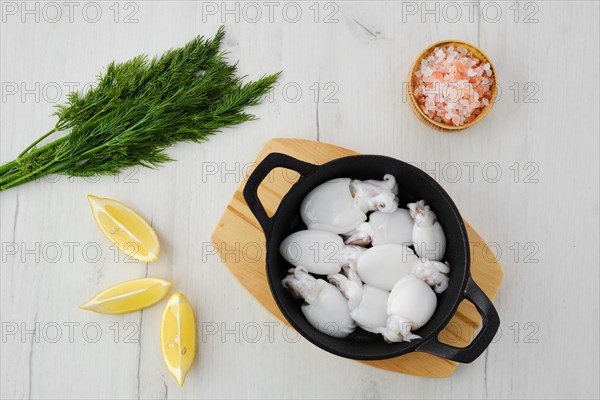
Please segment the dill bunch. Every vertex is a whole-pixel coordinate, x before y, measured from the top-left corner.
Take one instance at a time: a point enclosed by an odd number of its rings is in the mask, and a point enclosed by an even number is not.
[[[181,48],[169,50],[161,56],[149,59],[144,54],[120,64],[112,62],[98,79],[97,85],[85,94],[70,93],[66,104],[57,107],[55,115],[59,118],[54,128],[27,147],[15,160],[0,166],[0,190],[5,190],[50,174],[61,174],[77,177],[119,174],[123,169],[137,165],[153,168],[172,160],[163,150],[178,142],[202,142],[223,128],[237,125],[256,118],[243,110],[259,103],[277,80],[279,73],[262,77],[256,81],[243,83],[243,77],[236,76],[236,65],[227,64],[226,53],[219,49],[225,33],[222,26],[212,39],[196,38]],[[71,132],[41,147],[35,147],[48,136],[67,130]]]

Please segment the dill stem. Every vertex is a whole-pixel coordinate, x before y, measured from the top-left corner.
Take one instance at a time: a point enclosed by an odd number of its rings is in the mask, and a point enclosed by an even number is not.
[[[0,176],[4,177],[6,173],[10,171],[12,168],[18,164],[18,160],[14,160],[1,166],[0,167]]]
[[[56,127],[50,131],[42,136],[32,143],[20,153],[17,157],[18,158],[22,157],[24,155],[32,148],[37,144],[49,136],[57,131],[57,129]]]
[[[61,160],[55,158],[33,171],[25,174],[21,172],[17,172],[0,177],[0,191],[28,182],[39,177],[45,176],[59,170],[56,167],[48,169],[46,169]],[[102,149],[110,145],[110,143],[105,143],[85,152],[77,157],[79,159],[87,158]],[[73,163],[72,159],[67,161],[63,161],[57,165],[61,167],[67,166]]]
[[[4,181],[11,169],[18,166],[20,162],[25,161],[33,156],[50,149],[65,141],[69,137],[67,135],[45,145],[39,148],[37,148],[26,154],[17,158],[12,161],[7,163],[0,166],[0,181]]]
[[[0,184],[0,190],[4,190],[20,184],[28,182],[38,177],[44,176],[52,173],[44,170],[54,164],[60,160],[54,159],[50,162],[45,164],[39,168],[31,172],[16,178],[10,179],[6,182],[3,180]],[[41,175],[40,172],[45,172]]]
[[[55,132],[56,128],[44,135],[33,143],[16,159],[0,167],[0,191],[4,190],[17,185],[28,182],[33,179],[27,179],[31,176],[41,173],[40,176],[44,176],[53,172],[45,172],[44,169],[58,161],[55,159],[51,162],[44,165],[32,172],[24,175],[20,170],[8,175],[10,169],[29,156],[40,152],[59,143],[68,137],[68,135],[33,151],[33,152],[23,155],[26,151],[30,149],[46,137]],[[110,145],[110,141],[89,150],[78,156],[79,159],[90,156],[96,153],[100,150]],[[144,122],[145,122],[146,117],[145,117],[122,133],[128,132],[136,128]]]
[[[17,171],[10,173],[5,174],[1,179],[0,177],[0,185],[1,185],[12,180],[25,174],[25,172],[18,170]]]
[[[17,170],[13,172],[9,172],[3,175],[0,179],[0,185],[3,185],[16,179],[24,176],[28,174],[28,171],[26,170],[17,169]]]

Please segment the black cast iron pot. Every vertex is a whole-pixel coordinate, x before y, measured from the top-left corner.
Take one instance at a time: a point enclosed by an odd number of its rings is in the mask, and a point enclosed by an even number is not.
[[[393,158],[375,155],[359,155],[340,158],[319,166],[307,163],[281,153],[271,153],[258,165],[248,179],[243,192],[245,200],[262,227],[266,237],[266,273],[272,294],[280,310],[292,326],[307,339],[328,352],[351,359],[372,360],[391,358],[415,351],[425,352],[463,363],[470,363],[483,353],[492,340],[499,326],[499,317],[492,303],[473,280],[470,274],[470,258],[468,237],[463,220],[457,208],[445,190],[428,174],[411,165]],[[279,252],[280,242],[294,232],[306,229],[299,212],[302,200],[313,188],[331,179],[345,177],[362,180],[371,179],[381,180],[386,173],[395,175],[399,189],[399,204],[404,207],[407,203],[425,199],[434,211],[446,235],[447,243],[445,258],[451,265],[449,288],[439,296],[435,313],[426,325],[414,332],[423,338],[410,342],[386,343],[380,335],[369,333],[359,328],[349,336],[343,339],[331,337],[320,332],[308,323],[301,311],[302,301],[294,298],[280,283],[292,266],[283,259]],[[482,328],[471,344],[464,348],[455,347],[437,341],[438,335],[451,319],[463,299],[467,299],[475,305],[483,320]],[[277,166],[297,171],[301,176],[282,200],[275,214],[269,218],[257,196],[258,187],[266,176]]]

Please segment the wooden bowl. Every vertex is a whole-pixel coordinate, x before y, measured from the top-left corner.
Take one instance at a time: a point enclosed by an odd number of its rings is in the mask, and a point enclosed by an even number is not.
[[[496,70],[489,58],[483,52],[473,45],[462,41],[450,40],[445,40],[433,44],[426,48],[415,60],[410,69],[408,77],[408,102],[412,111],[424,124],[439,131],[448,132],[456,131],[466,129],[472,126],[484,118],[488,114],[496,99],[498,89],[497,84],[497,75]],[[443,122],[438,122],[430,118],[419,106],[415,97],[412,78],[419,67],[422,59],[426,57],[437,47],[447,47],[451,45],[455,46],[461,46],[467,48],[473,55],[484,63],[489,63],[492,74],[493,81],[490,89],[492,94],[488,105],[483,108],[480,113],[470,122],[460,126],[449,125]]]

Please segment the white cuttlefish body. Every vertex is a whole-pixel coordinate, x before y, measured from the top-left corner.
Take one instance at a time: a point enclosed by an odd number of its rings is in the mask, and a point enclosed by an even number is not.
[[[328,231],[318,230],[304,230],[295,232],[284,239],[280,245],[279,250],[283,258],[295,267],[301,266],[305,268],[308,272],[321,275],[326,275],[338,273],[343,266],[351,263],[355,263],[360,256],[366,249],[358,246],[344,245],[342,238],[338,235]]]
[[[371,286],[384,290],[390,291],[398,280],[410,274],[412,266],[418,259],[410,248],[399,244],[386,244],[369,248],[359,258],[357,264],[357,272],[363,282]]]
[[[351,316],[358,326],[369,332],[378,333],[385,328],[387,320],[387,304],[389,295],[388,291],[379,289],[368,285],[364,285],[357,273],[355,267],[350,265],[343,268],[343,273],[339,274],[329,275],[328,280],[340,290],[343,295],[347,298]]]
[[[293,296],[300,299],[304,299],[305,303],[301,307],[302,312],[310,324],[321,332],[330,336],[339,338],[343,338],[354,332],[356,325],[353,319],[351,318],[347,300],[336,287],[322,279],[317,279],[310,275],[306,269],[302,267],[297,267],[294,269],[290,269],[289,274],[282,282],[283,286],[291,292]]]
[[[433,290],[423,281],[411,275],[403,278],[394,285],[389,297],[387,307],[387,320],[386,327],[379,332],[383,334],[385,340],[389,342],[395,342],[410,341],[421,337],[411,332],[421,327],[427,323],[435,311],[437,304],[437,297]]]
[[[442,261],[446,247],[446,239],[442,228],[436,217],[435,213],[426,205],[424,199],[415,203],[408,203],[411,216],[415,221],[412,238],[415,251],[419,257],[426,257],[430,260],[435,261]]]
[[[398,190],[395,178],[387,173],[382,181],[370,180],[363,181],[346,178],[336,178],[319,185],[308,193],[301,203],[300,212],[303,221],[308,229],[315,229],[328,231],[338,234],[342,234],[350,232],[367,219],[366,213],[377,210],[388,212],[396,211],[398,204],[397,196]]]
[[[369,217],[369,220],[360,224],[355,230],[349,233],[344,242],[347,244],[352,244],[364,246],[371,244],[374,246],[385,244],[399,244],[409,246],[413,243],[412,239],[414,222],[407,209],[399,208],[393,212],[389,213],[378,211],[373,212]]]

